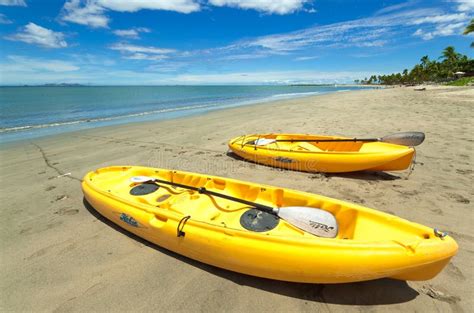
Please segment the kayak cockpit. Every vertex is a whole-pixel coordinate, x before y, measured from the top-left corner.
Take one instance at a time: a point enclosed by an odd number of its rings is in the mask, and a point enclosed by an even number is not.
[[[277,151],[300,152],[317,153],[326,152],[338,152],[345,153],[349,152],[362,153],[373,153],[388,152],[402,149],[410,149],[407,147],[379,142],[345,141],[335,141],[331,142],[325,141],[316,141],[319,140],[331,140],[348,139],[344,137],[325,136],[290,134],[284,135],[277,135],[270,134],[266,135],[250,135],[240,137],[233,141],[232,144],[244,146],[253,146],[258,149],[279,150]]]
[[[246,184],[238,181],[196,174],[165,170],[155,171],[135,169],[129,172],[127,167],[107,168],[108,174],[103,168],[99,174],[90,176],[96,186],[104,188],[113,195],[140,205],[145,205],[147,211],[159,214],[173,214],[181,216],[191,216],[193,220],[224,228],[243,231],[248,231],[242,224],[242,216],[253,207],[221,198],[207,195],[188,189],[161,184],[149,183],[134,183],[130,181],[131,177],[141,175],[149,176],[197,187],[201,187],[231,196],[273,207],[279,207],[300,206],[318,208],[333,214],[337,221],[338,227],[338,233],[335,239],[362,241],[385,241],[396,240],[402,242],[417,239],[428,239],[434,237],[431,229],[405,221],[394,216],[374,211],[368,211],[356,205],[316,195],[312,195],[304,198],[297,192],[280,188]],[[273,228],[260,231],[268,235],[292,237],[316,237],[298,228],[280,218]],[[117,175],[117,171],[123,171],[123,175]]]

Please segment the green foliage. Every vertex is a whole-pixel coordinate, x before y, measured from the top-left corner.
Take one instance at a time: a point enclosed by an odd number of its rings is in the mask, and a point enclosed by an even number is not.
[[[457,78],[454,73],[459,72],[464,72],[469,76],[474,75],[474,60],[465,55],[460,54],[455,51],[454,47],[448,46],[443,50],[442,55],[438,60],[431,60],[427,55],[422,57],[419,64],[416,64],[410,71],[406,69],[401,73],[395,73],[388,75],[380,75],[378,76],[372,75],[369,79],[357,80],[362,84],[402,85],[413,85],[427,82],[438,83],[451,81]]]
[[[466,27],[466,28],[463,33],[464,35],[468,35],[470,33],[474,32],[474,17],[473,20],[472,18],[470,22]],[[472,42],[470,46],[473,48],[474,48],[474,42]]]
[[[458,79],[454,81],[449,82],[445,85],[456,86],[463,86],[474,85],[474,77],[464,77],[459,79]]]
[[[463,34],[466,35],[472,32],[474,32],[474,18],[473,18],[468,25],[464,31]]]

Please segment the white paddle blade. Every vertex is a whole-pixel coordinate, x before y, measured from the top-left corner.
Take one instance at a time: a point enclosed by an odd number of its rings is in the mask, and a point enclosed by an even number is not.
[[[380,141],[395,144],[407,146],[411,146],[411,147],[420,145],[424,140],[426,135],[422,132],[400,132],[402,133],[398,133],[382,137]]]
[[[330,213],[321,209],[306,207],[281,207],[278,212],[278,216],[293,225],[307,232],[320,237],[333,238],[337,236],[338,232],[338,226],[336,218]]]
[[[135,176],[130,178],[130,181],[134,183],[142,183],[150,181],[152,181],[154,178],[146,176]]]
[[[260,146],[264,146],[272,143],[274,143],[277,141],[274,139],[273,139],[262,138],[258,139],[254,141],[254,145]]]

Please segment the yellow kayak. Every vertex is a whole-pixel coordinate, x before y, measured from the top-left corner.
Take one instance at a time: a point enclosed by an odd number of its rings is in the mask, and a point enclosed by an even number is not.
[[[229,148],[237,155],[247,160],[266,165],[294,170],[309,172],[325,172],[332,173],[360,171],[364,170],[381,171],[394,171],[407,169],[411,164],[415,151],[412,147],[383,142],[339,141],[327,141],[331,140],[350,140],[350,138],[331,136],[292,134],[257,134],[237,137],[229,141]]]
[[[457,244],[452,238],[431,228],[407,221],[397,217],[357,205],[309,193],[201,174],[163,169],[129,166],[103,167],[84,176],[82,187],[86,200],[102,215],[121,227],[157,245],[185,256],[214,266],[241,273],[278,280],[311,283],[340,283],[362,281],[388,277],[403,280],[427,280],[437,275],[457,252]],[[306,232],[289,222],[240,203],[181,187],[172,186],[158,182],[133,182],[137,175],[198,188],[205,187],[206,192],[214,192],[267,206],[279,208],[280,213],[292,206],[301,206],[333,216],[337,222],[337,231],[333,238],[319,237]]]

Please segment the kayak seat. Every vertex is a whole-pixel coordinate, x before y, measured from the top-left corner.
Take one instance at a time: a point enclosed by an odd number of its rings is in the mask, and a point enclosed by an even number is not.
[[[350,141],[348,142],[316,142],[315,145],[320,149],[324,151],[342,151],[348,152],[355,151],[359,151],[362,146],[365,143],[361,142],[356,142]]]
[[[316,146],[308,142],[299,142],[297,146],[297,150],[312,151],[320,150],[316,147]]]
[[[335,215],[338,222],[338,228],[339,232],[337,237],[341,239],[353,239],[354,237],[355,227],[357,223],[357,219],[358,213],[356,210],[350,209],[343,209]]]

